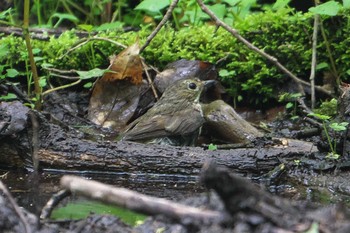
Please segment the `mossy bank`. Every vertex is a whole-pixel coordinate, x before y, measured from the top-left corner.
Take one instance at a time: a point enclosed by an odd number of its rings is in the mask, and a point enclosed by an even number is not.
[[[183,58],[188,59],[197,59],[214,63],[223,58],[227,58],[218,64],[222,81],[227,88],[228,93],[237,101],[257,107],[261,107],[265,102],[277,100],[284,84],[289,81],[289,78],[268,61],[246,47],[225,30],[206,23],[204,26],[182,28],[178,32],[169,25],[165,26],[142,53],[147,63],[156,66],[161,70],[167,63]],[[253,44],[276,58],[293,73],[304,80],[308,80],[310,73],[312,49],[313,15],[309,13],[294,12],[289,9],[283,9],[276,12],[269,10],[262,13],[251,14],[243,20],[235,22],[232,26],[238,30],[240,34]],[[50,65],[58,69],[90,70],[96,67],[105,68],[109,65],[108,56],[119,53],[123,48],[105,41],[91,41],[64,56],[68,50],[75,46],[80,40],[73,29],[65,32],[57,38],[52,36],[48,41],[31,40],[42,80],[48,78],[46,73],[42,66]],[[317,68],[316,79],[318,84],[322,85],[324,74],[335,78],[337,76],[343,81],[348,81],[350,72],[350,39],[349,16],[348,12],[344,12],[334,17],[322,18],[322,29],[325,34],[319,33],[317,51]],[[20,81],[23,76],[28,78],[28,58],[24,40],[19,37],[2,35],[0,41],[0,68],[2,81]],[[140,45],[144,43],[152,28],[143,26],[140,31],[136,32],[107,31],[99,32],[98,36],[112,39],[125,45],[133,44],[139,37]],[[11,79],[6,70],[13,69],[19,72],[15,79]],[[331,65],[330,58],[335,60],[335,70]],[[328,44],[330,50],[326,50]]]

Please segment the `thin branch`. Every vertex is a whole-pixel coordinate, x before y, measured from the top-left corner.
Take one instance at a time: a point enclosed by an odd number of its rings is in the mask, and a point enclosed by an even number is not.
[[[42,209],[40,216],[40,219],[46,219],[50,217],[53,209],[64,199],[67,197],[68,197],[72,194],[67,190],[62,190],[55,194],[54,194]]]
[[[140,55],[144,49],[149,45],[152,40],[157,34],[164,25],[168,20],[172,14],[173,11],[179,0],[173,0],[173,1],[170,5],[166,13],[161,21],[157,26],[153,32],[148,36],[146,41],[144,45],[140,48]]]
[[[53,72],[59,73],[62,74],[69,74],[76,73],[79,71],[74,69],[68,70],[63,70],[55,68],[45,67],[43,67],[43,69]]]
[[[237,30],[232,28],[222,21],[211,11],[206,7],[202,0],[197,0],[197,2],[203,11],[208,14],[211,18],[211,19],[215,21],[216,25],[223,27],[226,30],[230,33],[236,38],[250,49],[268,60],[276,66],[284,73],[291,78],[297,83],[299,90],[303,95],[305,93],[301,84],[308,86],[310,86],[311,85],[307,82],[299,78],[292,73],[285,67],[274,57],[266,53],[258,48],[241,36]],[[332,93],[319,86],[315,86],[315,89],[328,95],[332,96]]]
[[[66,56],[70,53],[79,48],[83,46],[91,41],[96,40],[109,42],[117,46],[124,48],[124,49],[128,47],[118,42],[114,41],[110,39],[99,37],[92,37],[90,38],[86,38],[82,39],[76,43],[76,45],[68,50],[65,54],[61,55],[58,59],[61,59]]]
[[[178,220],[186,219],[190,218],[202,222],[213,222],[218,223],[224,221],[224,214],[218,211],[209,210],[205,210],[180,204],[161,198],[152,197],[133,191],[123,188],[117,188],[110,185],[106,185],[95,181],[87,180],[76,176],[64,175],[61,180],[61,186],[73,193],[76,193],[92,199],[102,201],[105,203],[114,204],[143,214],[154,215],[162,214],[170,218]]]
[[[315,14],[314,19],[314,23],[312,41],[312,54],[311,71],[310,76],[311,94],[311,108],[314,109],[316,100],[315,93],[315,75],[317,59],[317,36],[318,32],[319,20],[320,16],[317,14]]]
[[[71,76],[67,76],[54,73],[50,73],[51,76],[53,76],[69,80],[78,80],[81,78],[78,76],[75,77]]]
[[[28,223],[25,217],[22,212],[18,206],[10,193],[6,187],[3,183],[4,182],[0,181],[0,189],[6,196],[8,200],[12,206],[15,212],[18,216],[24,227],[25,233],[30,233],[32,232],[31,228]]]
[[[54,88],[48,90],[42,93],[42,97],[43,96],[52,92],[66,88],[79,84],[82,80],[80,79],[75,82],[68,84],[64,85]]]
[[[157,99],[155,100],[159,100],[159,97],[152,81],[150,76],[148,72],[148,68],[143,59],[141,59],[141,62],[144,70],[146,74],[147,79],[152,91],[154,96]]]

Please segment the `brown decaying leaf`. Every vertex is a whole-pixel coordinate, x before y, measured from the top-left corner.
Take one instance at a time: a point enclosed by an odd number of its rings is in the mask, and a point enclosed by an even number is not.
[[[111,58],[111,64],[108,68],[112,72],[106,72],[103,77],[98,81],[109,81],[120,80],[128,78],[134,84],[140,84],[142,81],[142,66],[141,59],[139,55],[140,48],[138,41],[127,48],[117,55]]]
[[[141,59],[139,55],[139,44],[138,41],[111,59],[111,64],[108,69],[112,71],[106,73],[95,83],[91,98],[90,98],[88,118],[93,122],[104,127],[119,130],[124,127],[133,115],[138,105],[139,100],[140,90],[144,88],[144,85],[132,85],[134,84],[142,84],[142,66]]]

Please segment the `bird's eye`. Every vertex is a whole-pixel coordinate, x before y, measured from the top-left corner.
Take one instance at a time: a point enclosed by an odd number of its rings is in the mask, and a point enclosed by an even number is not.
[[[197,85],[196,84],[192,82],[193,83],[189,83],[188,87],[193,90],[197,88]]]

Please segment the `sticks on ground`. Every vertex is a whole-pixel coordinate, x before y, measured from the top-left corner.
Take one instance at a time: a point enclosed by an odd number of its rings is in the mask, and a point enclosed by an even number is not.
[[[216,223],[224,221],[225,217],[221,212],[209,210],[205,210],[176,203],[165,199],[147,196],[124,188],[117,188],[110,185],[106,185],[95,181],[88,180],[78,177],[65,175],[61,178],[61,186],[73,193],[76,193],[92,199],[101,201],[107,203],[113,204],[141,213],[151,215],[156,215],[160,214],[176,220],[188,219],[189,218],[196,222],[207,222]]]

